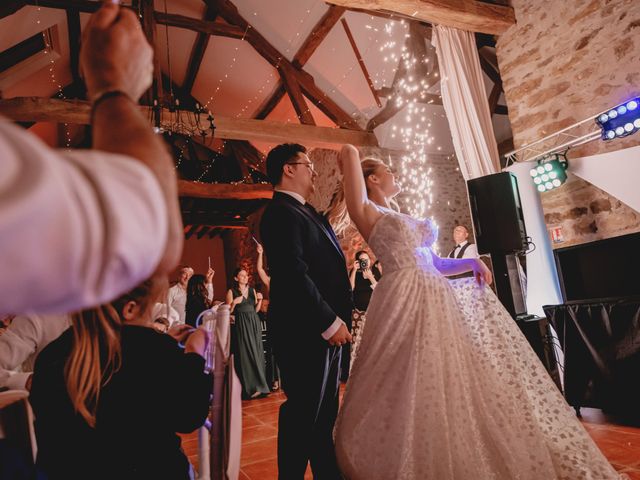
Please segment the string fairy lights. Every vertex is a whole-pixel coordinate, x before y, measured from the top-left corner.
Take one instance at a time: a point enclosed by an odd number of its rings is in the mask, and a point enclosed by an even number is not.
[[[403,190],[402,200],[411,215],[417,218],[425,218],[433,206],[433,181],[431,177],[432,171],[429,161],[427,149],[432,145],[435,139],[431,133],[432,121],[428,116],[426,105],[434,101],[429,91],[438,80],[437,63],[433,47],[429,46],[420,58],[409,45],[412,39],[407,23],[403,19],[400,22],[388,21],[383,30],[387,38],[379,50],[385,62],[396,62],[395,74],[401,68],[403,73],[395,86],[394,96],[388,98],[387,102],[395,102],[395,107],[402,110],[395,117],[391,126],[391,137],[400,139],[406,153],[401,156],[399,164],[395,166],[390,158],[391,166],[395,168],[399,176],[398,180]],[[394,39],[394,28],[399,25],[404,31],[404,42],[401,43]],[[436,151],[441,151],[441,146],[436,146]],[[426,71],[427,77],[420,74]],[[417,41],[424,41],[422,36]]]
[[[52,84],[57,90],[55,96],[63,100],[67,100],[63,87],[59,80],[57,79],[55,73],[56,61],[56,54],[51,41],[51,34],[48,29],[41,31],[41,33],[45,47],[42,51],[42,54],[50,56],[48,72],[49,78]],[[64,130],[65,146],[66,149],[70,149],[72,141],[70,129],[68,123],[64,123],[63,126]],[[42,24],[41,17],[42,13],[41,8],[36,2],[36,24],[39,28]]]

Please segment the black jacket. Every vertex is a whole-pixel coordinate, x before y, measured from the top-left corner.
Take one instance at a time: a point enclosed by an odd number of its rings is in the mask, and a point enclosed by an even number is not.
[[[30,398],[36,417],[35,423],[38,446],[38,464],[51,480],[88,479],[189,479],[189,466],[176,432],[190,432],[202,425],[208,413],[212,379],[204,373],[204,359],[195,353],[185,354],[171,337],[157,333],[151,327],[125,326],[122,331],[122,366],[101,390],[96,417],[96,428],[90,428],[81,416],[75,412],[67,393],[64,375],[65,364],[73,345],[73,332],[69,330],[42,351],[36,361]]]
[[[334,233],[325,218],[287,194],[276,192],[272,200],[265,210],[261,223],[261,235],[268,258],[271,277],[268,322],[275,348],[289,350],[309,348],[313,346],[325,347],[329,344],[320,335],[339,317],[349,325],[353,306],[353,300],[344,257]]]

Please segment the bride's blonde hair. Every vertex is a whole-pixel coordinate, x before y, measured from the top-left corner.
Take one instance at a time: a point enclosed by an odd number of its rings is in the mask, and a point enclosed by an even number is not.
[[[328,208],[325,212],[327,218],[337,236],[342,236],[350,225],[351,221],[347,210],[344,192],[344,187],[341,179],[337,185]],[[361,166],[364,179],[366,184],[368,178],[375,173],[378,168],[387,166],[382,160],[368,156],[361,161]],[[369,189],[367,184],[367,192],[369,195]],[[397,204],[392,205],[397,209]]]

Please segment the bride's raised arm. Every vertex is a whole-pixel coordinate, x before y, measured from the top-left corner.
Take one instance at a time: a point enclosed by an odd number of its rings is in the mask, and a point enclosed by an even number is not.
[[[373,227],[377,221],[383,214],[368,197],[366,185],[361,166],[359,151],[353,146],[348,144],[343,146],[338,158],[339,166],[344,176],[343,183],[346,205],[350,217],[365,240],[368,241],[369,236]]]

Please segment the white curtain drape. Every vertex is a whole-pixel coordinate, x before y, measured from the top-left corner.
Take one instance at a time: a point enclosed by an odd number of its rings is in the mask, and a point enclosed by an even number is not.
[[[432,41],[438,56],[441,80],[441,92],[443,104],[450,127],[454,145],[460,168],[465,180],[499,172],[500,168],[499,156],[491,119],[483,76],[478,56],[478,52],[473,33],[439,25],[433,29]]]

